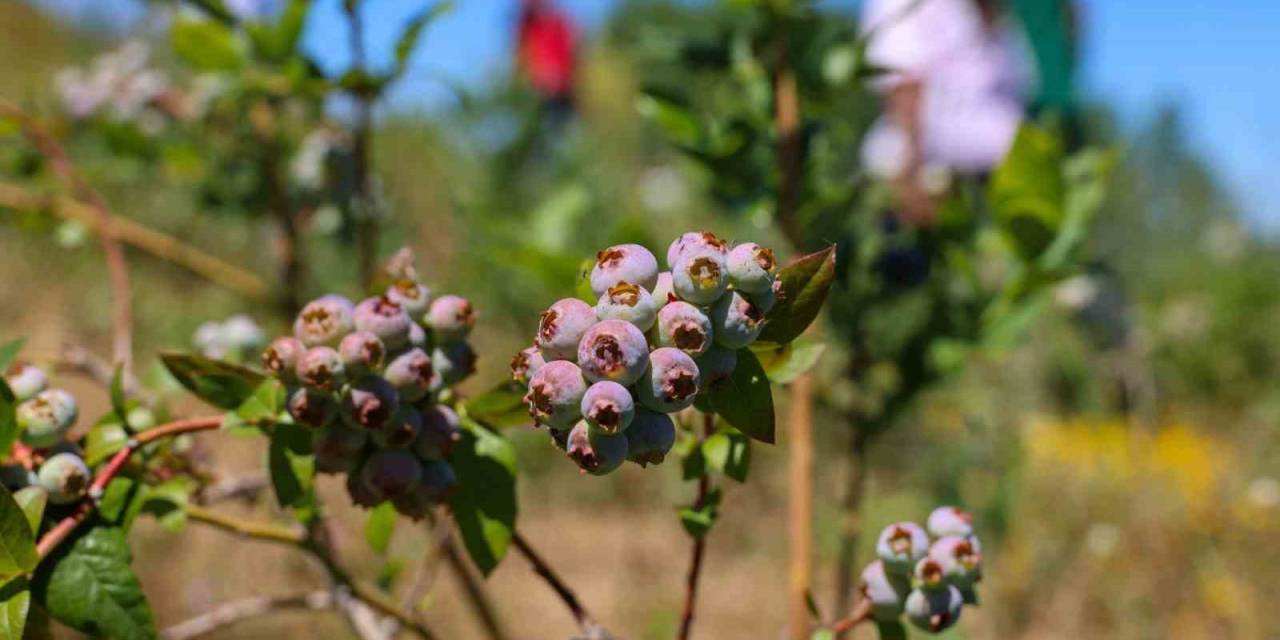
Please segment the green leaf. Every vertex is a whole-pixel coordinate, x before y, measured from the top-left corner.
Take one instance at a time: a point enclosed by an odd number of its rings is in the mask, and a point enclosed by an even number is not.
[[[1003,162],[994,172],[988,190],[989,202],[997,223],[1021,256],[1027,260],[1035,259],[1049,247],[1062,225],[1066,187],[1063,171],[1063,153],[1060,142],[1050,133],[1031,124],[1024,124],[1019,130],[1013,145]]]
[[[296,425],[280,423],[272,430],[268,452],[268,466],[273,487],[279,505],[285,508],[302,504],[308,497],[314,481],[314,459],[312,455],[312,440],[310,432],[304,428]]]
[[[113,373],[109,386],[109,394],[112,407],[114,413],[119,419],[121,423],[127,425],[127,412],[123,386],[123,364],[117,363],[114,369]]]
[[[689,535],[695,538],[702,538],[708,533],[718,519],[721,494],[720,489],[714,489],[709,492],[702,504],[683,508],[679,510],[679,516],[682,524]]]
[[[307,0],[290,0],[280,12],[279,18],[275,24],[255,23],[245,25],[245,29],[258,53],[265,59],[277,63],[285,61],[295,50],[304,27],[311,2]]]
[[[589,304],[597,299],[591,287],[590,279],[590,275],[596,263],[596,259],[584,259],[580,265],[578,279],[575,288],[575,296],[582,300],[587,301]]]
[[[95,466],[113,455],[127,444],[130,436],[126,429],[116,420],[114,415],[108,414],[90,429],[86,435],[84,443],[86,463],[91,467]]]
[[[36,551],[35,538],[26,513],[6,488],[0,487],[0,582],[4,582],[31,571],[39,561]]]
[[[791,342],[800,336],[816,318],[828,295],[835,273],[836,246],[832,245],[824,249],[802,257],[782,269],[778,275],[780,286],[779,300],[766,317],[767,324],[759,337],[761,341],[782,344]]]
[[[18,354],[25,343],[25,339],[16,339],[0,345],[0,373],[5,372],[16,359]]]
[[[0,638],[18,639],[24,637],[24,629],[30,606],[30,591],[29,582],[26,577],[18,577],[3,584],[0,588]]]
[[[395,47],[395,64],[391,79],[399,79],[407,71],[412,54],[426,27],[436,20],[452,11],[455,5],[452,1],[446,0],[435,4],[416,15],[408,22],[397,41]]]
[[[801,375],[811,370],[818,362],[826,347],[825,343],[803,336],[793,342],[785,344],[779,344],[757,341],[749,347],[760,361],[771,382],[778,384],[789,384]]]
[[[810,636],[809,640],[835,640],[835,635],[832,631],[825,629],[821,629],[816,631]]]
[[[161,354],[161,360],[177,381],[194,394],[214,406],[225,409],[235,409],[245,402],[257,389],[265,378],[262,374],[246,367],[194,354],[167,352]]]
[[[736,369],[729,378],[705,394],[710,407],[728,424],[749,437],[771,444],[775,442],[775,422],[774,407],[768,378],[758,359],[748,348],[739,352]]]
[[[507,440],[468,419],[463,419],[463,438],[451,452],[449,460],[457,476],[458,485],[450,498],[450,505],[465,547],[473,561],[485,576],[493,571],[506,553],[514,529],[517,512],[515,450]]]
[[[879,640],[906,640],[908,636],[906,629],[900,621],[890,621],[888,622],[876,621]]]
[[[147,487],[135,479],[125,475],[119,475],[111,479],[104,489],[103,496],[99,502],[98,511],[100,517],[106,522],[127,532],[142,509],[146,497]]]
[[[140,510],[154,516],[162,528],[171,533],[178,533],[186,526],[186,508],[195,486],[194,480],[187,477],[176,477],[159,484],[146,487]]]
[[[227,25],[208,20],[179,17],[173,25],[171,33],[172,46],[177,55],[196,68],[205,71],[232,71],[240,69],[244,63],[242,49],[233,32]]]
[[[525,389],[513,381],[507,381],[465,402],[463,408],[468,417],[492,429],[498,429],[529,424],[530,420],[523,397]]]
[[[636,99],[636,109],[639,114],[655,123],[672,143],[682,148],[696,148],[702,137],[702,128],[694,114],[687,107],[667,98],[650,93]]]
[[[280,381],[269,378],[262,381],[254,391],[236,410],[236,415],[246,423],[255,424],[276,422],[285,407],[287,390]]]
[[[19,437],[19,428],[16,418],[16,398],[8,385],[3,378],[0,378],[0,452],[9,452],[13,444]]]
[[[43,603],[53,618],[85,634],[120,640],[152,640],[156,635],[152,614],[139,582],[129,566],[132,559],[123,530],[115,527],[99,526],[88,530],[50,559],[51,569],[37,573],[34,589],[38,601]]]
[[[38,534],[41,521],[47,503],[48,493],[40,486],[31,486],[19,490],[13,494],[14,500],[22,510],[30,527],[33,536]]]
[[[390,502],[384,502],[371,511],[365,527],[365,539],[372,550],[379,555],[385,555],[387,551],[397,517],[394,505]]]
[[[734,430],[723,430],[708,437],[702,444],[702,453],[708,468],[721,473],[739,482],[745,482],[750,464],[750,440],[742,434]]]

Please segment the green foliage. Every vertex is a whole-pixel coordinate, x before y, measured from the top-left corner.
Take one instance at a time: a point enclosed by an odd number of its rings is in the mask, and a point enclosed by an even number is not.
[[[699,397],[699,401],[723,419],[728,424],[750,438],[771,444],[775,442],[775,423],[774,406],[768,376],[753,352],[747,348],[738,352],[737,366],[729,378]]]
[[[530,420],[528,414],[527,406],[523,400],[525,389],[517,383],[509,381],[500,384],[481,394],[467,400],[463,406],[467,417],[491,429],[498,429],[529,424]]]
[[[767,342],[756,342],[749,347],[759,360],[771,382],[775,384],[789,384],[801,375],[811,370],[816,366],[826,349],[825,343],[802,336],[793,342],[782,344]]]
[[[0,585],[0,637],[17,639],[24,638],[24,633],[31,601],[30,587],[28,581],[25,577],[18,577]]]
[[[816,319],[829,293],[835,275],[836,249],[834,245],[815,253],[804,256],[781,270],[777,276],[781,284],[778,301],[766,317],[767,325],[758,339],[764,342],[783,344],[792,342]]]
[[[412,18],[407,24],[396,42],[394,51],[395,57],[395,62],[391,77],[393,81],[403,76],[407,70],[413,52],[426,28],[434,21],[452,12],[455,3],[446,0],[435,3]]]
[[[8,451],[20,435],[16,415],[17,402],[13,393],[4,379],[0,377],[0,450]]]
[[[6,582],[16,577],[27,573],[34,569],[38,561],[35,545],[34,533],[29,523],[27,514],[7,490],[0,488],[0,583]]]
[[[95,525],[64,545],[37,572],[33,587],[37,602],[41,603],[53,618],[83,633],[120,640],[147,640],[155,637],[156,631],[150,607],[130,566],[132,556],[121,528]]]
[[[244,47],[237,39],[233,31],[225,24],[209,20],[179,18],[174,24],[171,31],[171,43],[175,53],[187,62],[198,69],[208,71],[237,71],[245,64]]]
[[[311,434],[306,428],[288,423],[279,423],[274,426],[270,433],[270,442],[267,454],[267,464],[273,489],[279,505],[283,508],[302,506],[309,501],[315,474],[315,465],[312,453]]]
[[[750,440],[741,433],[731,428],[727,428],[710,435],[701,443],[701,453],[707,469],[721,473],[739,482],[745,482],[750,467],[751,451]]]
[[[514,531],[517,512],[516,485],[516,462],[514,449],[506,439],[467,419],[463,421],[463,436],[450,453],[449,460],[457,476],[458,486],[449,499],[449,504],[465,547],[476,566],[487,576],[504,557]]]
[[[0,371],[6,371],[16,359],[18,354],[25,343],[24,339],[16,339],[7,342],[0,346]]]
[[[14,500],[22,510],[27,520],[33,535],[38,534],[40,523],[47,503],[48,495],[41,487],[26,487],[12,494]]]
[[[719,507],[722,496],[722,492],[718,489],[708,491],[702,503],[679,509],[679,516],[682,524],[688,534],[695,538],[703,538],[714,525],[719,515]]]
[[[226,409],[234,409],[240,406],[256,392],[265,379],[262,374],[242,366],[208,358],[200,355],[172,352],[164,352],[160,357],[165,366],[177,381],[198,397],[214,406]]]
[[[384,502],[371,510],[367,519],[364,531],[365,539],[370,548],[379,555],[385,555],[387,551],[394,530],[397,514],[393,504],[389,502]]]

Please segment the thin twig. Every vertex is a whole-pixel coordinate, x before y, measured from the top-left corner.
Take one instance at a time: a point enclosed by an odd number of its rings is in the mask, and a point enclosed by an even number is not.
[[[112,296],[113,334],[113,360],[124,365],[126,372],[132,368],[132,320],[130,279],[123,249],[114,231],[115,221],[102,196],[87,183],[78,172],[61,145],[20,108],[6,101],[0,101],[0,116],[8,117],[19,124],[25,136],[48,161],[54,171],[73,194],[92,208],[98,227],[102,231],[98,235],[105,259]]]
[[[512,537],[512,544],[530,563],[535,572],[549,585],[570,611],[582,634],[582,638],[590,640],[600,640],[612,637],[606,629],[597,623],[585,609],[574,592],[558,575],[554,570],[530,545],[517,530]]]
[[[59,545],[85,520],[93,513],[96,501],[100,499],[108,483],[119,473],[133,453],[148,443],[164,438],[181,434],[219,428],[223,420],[221,416],[211,416],[173,421],[140,433],[133,437],[125,447],[116,453],[94,479],[86,491],[86,496],[71,515],[65,517],[41,537],[37,545],[38,556],[42,559],[46,557]]]
[[[87,349],[76,345],[64,344],[54,366],[78,372],[88,377],[97,383],[109,388],[115,374],[114,369],[110,364]],[[157,398],[145,389],[132,374],[124,373],[122,380],[123,390],[126,396],[134,398],[150,408],[157,404]]]
[[[871,619],[872,608],[871,601],[866,598],[862,598],[858,603],[850,615],[833,623],[829,629],[836,635],[841,635],[846,633],[858,625]]]
[[[680,640],[686,640],[690,637],[696,608],[696,596],[706,548],[706,538],[710,531],[704,531],[702,535],[694,536],[694,545],[686,578],[685,593],[681,617],[681,622],[676,638]],[[712,489],[709,475],[704,471],[698,482],[698,492],[693,506],[694,510],[703,509]],[[715,414],[703,414],[704,422],[704,432],[701,437],[703,441],[714,432]]]
[[[870,444],[870,436],[856,424],[847,458],[846,472],[848,476],[841,505],[840,542],[838,557],[835,569],[836,575],[835,611],[845,610],[849,605],[853,595],[855,576],[854,569],[857,565],[857,548],[862,527],[860,511],[867,485],[868,467],[868,451]],[[837,639],[845,637],[846,633],[838,632]]]
[[[267,523],[261,523],[237,518],[193,504],[188,504],[185,509],[188,517],[192,520],[213,526],[223,530],[243,537],[296,545],[303,543],[306,539],[306,532],[299,529]]]
[[[197,496],[200,503],[206,505],[216,504],[227,500],[240,499],[251,501],[264,490],[268,487],[268,481],[265,475],[255,474],[223,479],[203,488]]]
[[[333,609],[335,600],[329,591],[318,590],[308,593],[279,597],[263,596],[246,598],[222,604],[207,612],[171,626],[161,631],[160,636],[161,640],[193,640],[243,621],[279,612],[306,610],[317,611]]]
[[[428,523],[439,527],[438,534],[435,528],[428,529],[438,535],[438,546],[423,559],[424,563],[430,562],[435,558],[443,558],[460,581],[467,599],[489,636],[494,640],[506,640],[509,636],[502,624],[486,591],[482,580],[468,562],[463,551],[459,547],[456,539],[451,533],[448,519],[436,519],[434,514],[428,514]],[[419,596],[415,597],[412,588],[405,598],[412,598],[405,606],[413,608]]]
[[[0,182],[0,206],[24,211],[45,212],[60,218],[77,222],[93,228],[99,235],[109,233],[121,242],[170,263],[253,300],[260,301],[268,299],[268,287],[258,275],[214,256],[194,246],[131,219],[116,215],[111,218],[112,224],[109,229],[102,227],[94,209],[71,197],[38,194],[16,185]]]

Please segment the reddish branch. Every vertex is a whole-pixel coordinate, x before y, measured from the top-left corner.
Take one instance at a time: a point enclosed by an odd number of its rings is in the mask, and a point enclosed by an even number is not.
[[[78,199],[89,205],[97,219],[99,241],[105,257],[112,297],[113,317],[113,359],[129,370],[132,359],[132,332],[131,285],[123,248],[114,230],[114,218],[101,195],[82,178],[59,143],[22,110],[11,103],[0,101],[0,115],[14,120],[20,125],[24,135],[46,159],[54,171]]]
[[[703,532],[701,536],[696,536],[686,579],[686,587],[680,627],[677,636],[678,640],[686,640],[690,637],[695,610],[697,590],[705,553],[706,537],[710,532]],[[696,511],[704,508],[711,490],[710,478],[705,471],[699,479],[697,496],[693,507]],[[714,414],[704,414],[704,429],[703,440],[714,432]]]
[[[830,629],[833,633],[839,635],[852,630],[855,626],[871,619],[871,603],[869,599],[863,598],[859,602],[850,615],[833,623]]]
[[[116,453],[90,484],[85,498],[73,513],[60,521],[41,538],[37,545],[38,556],[43,559],[55,549],[83,522],[91,515],[94,510],[96,500],[100,498],[109,482],[118,474],[134,452],[149,443],[164,438],[192,432],[215,429],[222,425],[221,415],[179,420],[164,424],[138,434],[128,442],[127,446]]]
[[[581,604],[573,590],[567,586],[550,566],[529,544],[518,531],[513,533],[512,542],[516,548],[530,563],[537,574],[553,589],[570,611],[585,638],[592,639],[610,638],[609,634],[589,615]]]

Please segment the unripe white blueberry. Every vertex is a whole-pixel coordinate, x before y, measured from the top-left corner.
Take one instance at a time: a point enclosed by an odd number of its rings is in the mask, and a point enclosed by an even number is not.
[[[410,327],[413,323],[410,317],[400,305],[384,295],[368,298],[356,305],[354,312],[354,325],[357,330],[367,331],[378,337],[388,351],[395,351],[406,347],[409,343]]]
[[[585,302],[575,298],[565,298],[556,302],[541,315],[537,334],[536,343],[546,361],[561,360],[576,360],[578,347],[583,336],[598,320],[595,309]]]
[[[342,415],[345,421],[353,427],[374,431],[379,430],[394,416],[399,408],[399,395],[395,387],[381,376],[366,376],[353,382],[345,388],[342,394]]]
[[[11,366],[5,377],[5,381],[19,403],[30,399],[47,388],[48,379],[44,371],[30,364],[20,363]]]
[[[360,474],[364,484],[383,500],[404,494],[420,481],[422,476],[422,464],[410,451],[395,449],[387,449],[372,453],[361,468]]]
[[[426,312],[431,302],[431,292],[427,287],[413,280],[407,279],[399,279],[388,288],[385,295],[394,302],[398,304],[412,317],[417,317]]]
[[[313,438],[313,448],[317,472],[325,473],[343,473],[351,471],[359,461],[360,454],[369,439],[369,432],[362,429],[353,429],[339,422],[335,422],[316,432]]]
[[[381,369],[386,357],[386,349],[381,340],[373,332],[361,330],[349,334],[342,339],[339,346],[339,352],[342,358],[347,375],[354,377],[373,374]]]
[[[669,245],[667,256],[667,267],[673,269],[681,257],[688,252],[707,251],[718,253],[727,258],[729,249],[728,243],[722,240],[712,233],[705,232],[688,232],[683,234]]]
[[[287,383],[292,383],[297,380],[296,369],[299,361],[306,350],[306,346],[297,337],[285,336],[274,339],[263,354],[262,359],[264,367],[274,375]]]
[[[596,306],[597,317],[601,320],[615,319],[630,322],[643,332],[648,330],[656,323],[657,307],[649,292],[641,286],[625,282],[621,282],[609,288],[600,298]]]
[[[918,562],[928,554],[929,544],[928,535],[918,524],[904,521],[892,524],[884,528],[877,539],[876,550],[877,555],[885,564],[885,569],[893,575],[908,575]]]
[[[928,591],[918,589],[911,592],[905,602],[905,612],[908,619],[915,627],[934,633],[938,633],[954,625],[959,619],[962,610],[963,600],[961,593],[956,587],[948,585],[944,588]]]
[[[546,362],[541,351],[534,345],[519,352],[512,358],[510,365],[513,381],[526,386],[531,378]],[[576,356],[576,345],[575,347],[575,358]]]
[[[763,330],[765,313],[749,299],[736,291],[730,291],[718,300],[711,308],[709,316],[712,322],[715,343],[730,349],[741,349],[753,343]]]
[[[581,402],[582,417],[590,426],[607,433],[616,433],[626,430],[633,420],[635,413],[635,405],[630,391],[620,384],[610,381],[603,381],[592,384],[586,391]]]
[[[736,289],[749,293],[766,293],[772,289],[777,266],[776,260],[772,251],[755,243],[747,242],[734,247],[728,254],[727,261],[730,283]]]
[[[567,454],[585,472],[594,475],[606,475],[618,469],[628,457],[628,441],[625,433],[609,434],[593,429],[584,421],[579,421],[569,433],[567,444]]]
[[[658,412],[674,413],[693,405],[700,385],[700,374],[697,365],[689,355],[678,349],[663,346],[650,354],[650,366],[636,384],[636,390],[639,401],[645,407]]]
[[[674,445],[676,438],[675,425],[669,415],[639,408],[631,425],[624,433],[628,441],[628,454],[627,459],[644,467],[650,464],[660,464]]]
[[[49,502],[58,505],[68,504],[78,501],[90,484],[91,472],[84,462],[77,454],[65,452],[56,454],[46,459],[39,469],[38,474],[39,483],[48,493]]]
[[[429,392],[442,385],[440,377],[436,374],[430,357],[420,348],[412,348],[392,359],[384,371],[384,377],[397,391],[401,396],[402,401],[410,403],[417,402],[426,396]]]
[[[981,578],[981,555],[969,538],[958,536],[945,536],[935,541],[929,550],[928,557],[938,562],[941,566],[947,580],[961,589],[969,588]]]
[[[223,338],[229,347],[242,353],[251,352],[262,347],[265,340],[265,335],[261,327],[249,316],[242,314],[232,316],[224,321],[221,328]]]
[[[910,583],[906,576],[886,574],[882,560],[877,560],[868,565],[861,574],[860,593],[871,605],[872,618],[879,621],[894,621],[903,613],[906,596],[910,591]]]
[[[581,417],[581,403],[587,387],[580,368],[572,362],[558,360],[548,363],[536,372],[531,379],[524,399],[529,409],[530,416],[540,424],[546,425],[553,430],[567,430]]]
[[[736,350],[727,349],[718,345],[714,345],[700,356],[695,358],[701,375],[701,385],[700,392],[708,391],[715,388],[730,378],[736,368],[738,354]]]
[[[467,338],[475,324],[477,319],[474,309],[469,301],[464,298],[454,295],[445,295],[432,302],[425,316],[424,321],[432,330],[437,342],[446,343],[461,341]]]
[[[330,393],[314,391],[304,388],[298,388],[291,393],[286,404],[286,409],[296,424],[314,428],[322,427],[332,422],[337,415],[337,404]]]
[[[338,352],[332,348],[323,346],[309,348],[299,360],[296,367],[297,379],[304,385],[314,390],[325,391],[333,391],[339,388],[346,377],[342,359]]]
[[[955,536],[967,537],[973,534],[972,521],[972,515],[953,506],[942,506],[935,509],[929,516],[926,523],[929,533],[936,537]]]
[[[413,347],[425,349],[428,343],[428,337],[425,329],[417,322],[411,322],[409,326],[408,347]]]
[[[598,323],[585,333],[578,347],[578,363],[585,377],[592,382],[611,380],[627,386],[636,382],[647,368],[649,360],[648,345],[642,332],[631,323],[618,320],[606,320]]]
[[[684,300],[697,305],[710,305],[723,295],[729,285],[727,269],[724,255],[713,251],[685,251],[672,268],[673,287],[677,296]]]
[[[139,406],[127,411],[125,419],[126,423],[133,429],[137,431],[141,431],[149,429],[153,427],[157,424],[155,413],[150,409],[144,406]]]
[[[623,282],[639,285],[647,290],[651,290],[656,286],[659,269],[657,260],[649,250],[638,244],[622,244],[607,248],[597,253],[596,263],[590,275],[590,283],[593,293],[598,297],[603,296],[609,288]]]
[[[341,295],[329,294],[307,303],[299,313],[294,324],[294,335],[308,347],[319,346],[336,346],[341,338],[354,329],[353,318],[354,309],[351,301]]]
[[[476,364],[477,356],[468,343],[460,341],[437,344],[431,355],[433,366],[446,386],[451,386],[460,382],[473,374],[476,370]]]
[[[941,563],[927,555],[916,564],[912,573],[912,580],[914,588],[927,591],[943,589],[944,587],[949,586],[944,569]]]
[[[65,391],[55,388],[43,390],[31,398],[19,404],[16,409],[16,421],[22,431],[21,440],[28,445],[37,448],[51,447],[61,441],[78,417],[78,406],[73,396]]]
[[[414,452],[423,460],[444,460],[462,436],[459,416],[450,408],[441,404],[422,410],[422,429],[413,445]]]
[[[681,301],[673,301],[662,307],[658,314],[655,336],[658,345],[664,347],[673,347],[695,357],[707,352],[713,346],[713,330],[711,320],[703,310],[687,302]]]

